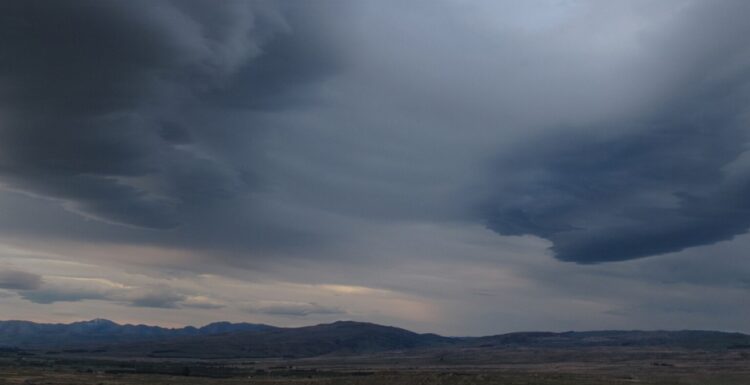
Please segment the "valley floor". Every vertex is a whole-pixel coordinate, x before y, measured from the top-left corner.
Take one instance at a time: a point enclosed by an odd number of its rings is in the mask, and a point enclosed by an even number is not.
[[[513,372],[489,370],[468,372],[432,370],[420,371],[387,371],[368,374],[326,373],[310,375],[265,375],[249,377],[221,378],[198,377],[156,374],[103,374],[81,373],[68,370],[54,370],[35,368],[5,370],[0,373],[0,385],[140,385],[149,384],[198,385],[223,385],[246,384],[269,385],[391,385],[492,384],[515,385],[611,385],[626,384],[662,385],[745,385],[750,383],[747,375],[734,373],[693,374],[689,373],[673,374],[653,374],[613,375],[589,373],[563,373]]]
[[[349,357],[326,357],[292,360],[273,359],[253,360],[244,359],[228,360],[130,359],[106,359],[69,356],[21,355],[6,355],[0,358],[0,385],[233,385],[237,384],[258,385],[450,385],[489,384],[512,385],[612,385],[631,384],[654,385],[750,385],[750,351],[725,351],[651,350],[623,348],[619,349],[536,350],[532,349],[505,350],[501,349],[434,350]]]

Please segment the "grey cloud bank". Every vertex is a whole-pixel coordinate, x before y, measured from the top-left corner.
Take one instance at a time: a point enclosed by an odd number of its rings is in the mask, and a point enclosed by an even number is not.
[[[284,91],[286,86],[316,76],[315,70],[299,71],[292,64],[314,58],[317,50],[305,55],[306,45],[289,37],[291,26],[279,6],[262,2],[228,1],[218,7],[203,1],[86,1],[53,4],[35,1],[13,1],[2,4],[3,61],[0,66],[3,118],[1,171],[5,187],[61,201],[69,210],[104,221],[147,228],[168,229],[180,225],[189,211],[232,197],[248,187],[239,164],[227,164],[220,152],[214,152],[197,131],[222,131],[207,123],[201,127],[191,123],[188,110],[220,108],[228,104],[257,103],[255,92],[270,99]],[[223,102],[214,94],[220,90],[233,95],[238,87],[248,91]],[[266,63],[270,54],[285,57],[286,67]]]
[[[335,307],[329,307],[314,303],[280,302],[267,302],[257,305],[247,306],[246,311],[250,313],[258,313],[281,316],[304,317],[310,315],[342,315],[347,313]]]

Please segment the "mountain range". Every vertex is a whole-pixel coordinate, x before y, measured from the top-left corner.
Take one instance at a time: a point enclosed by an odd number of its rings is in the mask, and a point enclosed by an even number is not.
[[[261,324],[218,322],[209,324],[199,328],[189,326],[181,328],[167,328],[156,326],[142,325],[120,324],[104,319],[93,319],[95,320],[76,322],[65,324],[58,323],[54,324],[12,320],[8,321],[0,321],[0,346],[9,347],[36,348],[60,348],[83,347],[107,344],[130,343],[134,342],[164,340],[182,337],[214,335],[246,331],[264,331],[277,329],[271,326]]]
[[[550,332],[520,332],[481,337],[446,337],[434,334],[420,334],[399,328],[362,322],[344,321],[305,327],[291,328],[278,327],[261,324],[218,322],[201,327],[167,328],[143,325],[123,325],[103,319],[65,324],[43,324],[26,321],[0,321],[0,347],[45,351],[49,353],[78,353],[165,358],[310,357],[325,355],[353,355],[379,352],[437,348],[457,348],[498,349],[517,348],[561,349],[603,347],[656,347],[713,350],[718,349],[750,349],[750,335],[713,331],[618,331]]]

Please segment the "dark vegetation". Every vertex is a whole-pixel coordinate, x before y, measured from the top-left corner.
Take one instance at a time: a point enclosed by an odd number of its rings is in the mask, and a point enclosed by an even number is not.
[[[528,349],[506,348],[437,348],[418,351],[349,356],[331,356],[301,359],[215,360],[180,359],[104,359],[81,357],[60,358],[40,355],[21,355],[19,350],[0,353],[0,385],[69,385],[202,384],[335,385],[466,384],[549,385],[639,384],[646,385],[746,385],[750,374],[750,353],[730,350],[709,352],[701,351],[617,347],[613,348]]]

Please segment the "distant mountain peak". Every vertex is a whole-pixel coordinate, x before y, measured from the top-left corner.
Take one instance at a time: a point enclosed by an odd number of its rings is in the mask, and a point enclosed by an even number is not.
[[[81,323],[94,325],[98,325],[119,326],[119,324],[113,321],[107,319],[101,318],[97,318],[87,321],[82,321]]]

